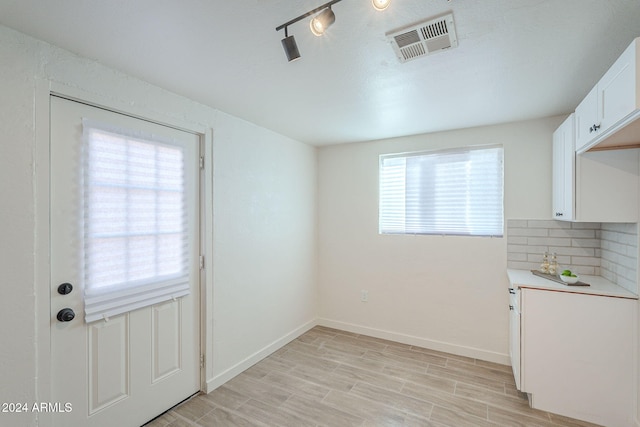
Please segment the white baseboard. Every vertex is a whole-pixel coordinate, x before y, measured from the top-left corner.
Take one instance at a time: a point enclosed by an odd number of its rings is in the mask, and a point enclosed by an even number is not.
[[[497,363],[505,365],[511,365],[509,355],[485,350],[417,337],[353,324],[331,320],[329,319],[319,318],[317,322],[318,325],[374,337],[393,341],[405,344],[412,345],[453,354]]]
[[[206,381],[206,388],[205,392],[209,393],[260,361],[317,325],[316,319],[306,323],[283,336],[230,368]]]

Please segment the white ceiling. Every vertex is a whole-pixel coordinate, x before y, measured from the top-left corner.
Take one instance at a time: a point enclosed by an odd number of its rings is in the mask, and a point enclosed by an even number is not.
[[[640,36],[640,0],[394,0],[385,12],[374,11],[369,0],[345,0],[332,6],[337,20],[322,38],[311,35],[307,19],[289,26],[289,34],[295,35],[302,58],[288,64],[280,42],[285,33],[274,31],[277,26],[316,7],[327,0],[0,0],[0,23],[182,95],[306,143],[317,145],[363,141],[551,116],[571,112],[633,38]],[[397,60],[384,33],[452,10],[460,47],[402,64]]]

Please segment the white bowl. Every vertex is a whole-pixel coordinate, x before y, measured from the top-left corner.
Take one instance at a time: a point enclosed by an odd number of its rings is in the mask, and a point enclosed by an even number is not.
[[[561,280],[566,283],[569,284],[575,284],[579,279],[579,277],[575,277],[569,276],[560,275]]]

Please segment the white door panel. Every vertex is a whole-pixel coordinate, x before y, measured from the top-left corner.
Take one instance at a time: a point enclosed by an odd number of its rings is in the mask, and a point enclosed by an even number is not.
[[[199,390],[200,386],[199,295],[199,139],[196,135],[56,97],[51,97],[51,228],[51,309],[52,401],[72,404],[70,412],[54,414],[54,426],[85,426],[89,427],[116,426],[139,426]],[[177,298],[87,324],[84,319],[82,256],[82,216],[80,212],[82,176],[81,169],[82,117],[182,141],[185,147],[188,218],[190,233],[193,237],[189,246],[189,295]],[[70,321],[58,321],[58,313],[65,308],[72,309],[76,316]],[[64,296],[57,291],[61,283],[71,283],[74,289]]]

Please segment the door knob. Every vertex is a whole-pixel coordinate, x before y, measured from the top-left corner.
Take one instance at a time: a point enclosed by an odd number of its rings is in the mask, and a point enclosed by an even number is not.
[[[75,315],[74,311],[70,308],[64,308],[57,313],[57,319],[61,322],[68,322],[74,319]]]
[[[62,283],[64,284],[60,284],[57,289],[58,293],[62,295],[66,295],[70,293],[73,289],[73,286],[69,283]]]

